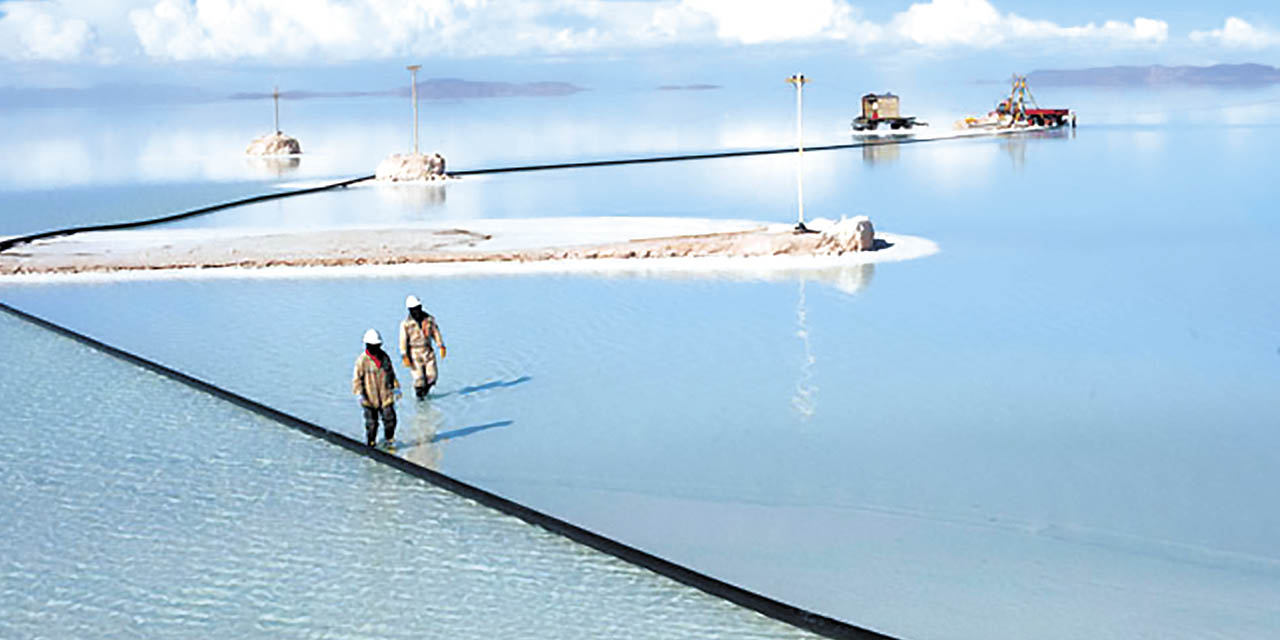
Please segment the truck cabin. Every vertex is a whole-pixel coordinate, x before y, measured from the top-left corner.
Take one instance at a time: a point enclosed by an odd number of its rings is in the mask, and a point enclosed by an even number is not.
[[[864,118],[871,120],[899,117],[899,97],[891,93],[881,94],[872,94],[862,96],[862,114]]]

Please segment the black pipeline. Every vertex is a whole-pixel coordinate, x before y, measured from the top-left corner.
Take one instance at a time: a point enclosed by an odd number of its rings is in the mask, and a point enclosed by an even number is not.
[[[236,405],[257,414],[395,468],[455,494],[681,583],[783,622],[826,637],[844,639],[895,640],[889,636],[811,612],[719,580],[572,524],[365,444],[361,442],[140,356],[118,348],[0,302],[0,310],[115,357]]]
[[[662,156],[576,162],[458,171],[449,174],[456,176],[581,168],[700,160],[795,153],[799,149],[795,147],[782,148],[715,152],[670,156]],[[931,138],[927,139],[905,138],[896,140],[851,143],[805,147],[805,152],[813,152],[837,150],[887,145],[895,145],[955,138]]]
[[[142,220],[71,227],[15,237],[0,241],[0,253],[15,246],[42,239],[86,232],[123,230],[176,221],[244,205],[323,191],[346,186],[373,178],[375,176],[364,176],[344,180],[319,186],[264,194],[167,215],[156,218]]]
[[[245,198],[154,218],[134,221],[81,226],[47,231],[0,240],[0,252],[32,241],[87,232],[131,229],[181,220],[222,210],[260,202],[340,188],[373,179],[374,175],[367,175],[309,188],[282,191]],[[504,167],[455,171],[448,175],[462,176],[554,170],[701,160],[796,153],[797,147],[784,148],[717,152],[668,156],[661,156]],[[816,152],[885,145],[894,145],[953,138],[911,139],[805,147],[806,152]]]

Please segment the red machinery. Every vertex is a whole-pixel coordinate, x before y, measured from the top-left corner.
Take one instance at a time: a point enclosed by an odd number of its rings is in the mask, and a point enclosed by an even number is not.
[[[1075,123],[1074,114],[1068,109],[1052,109],[1040,108],[1028,89],[1026,77],[1014,75],[1010,97],[999,104],[995,113],[1009,118],[1009,125],[1060,127],[1070,123],[1073,127]],[[1033,106],[1028,109],[1028,102]]]

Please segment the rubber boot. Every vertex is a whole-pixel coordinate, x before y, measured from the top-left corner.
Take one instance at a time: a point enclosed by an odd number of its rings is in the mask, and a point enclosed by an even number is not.
[[[417,400],[422,400],[426,399],[428,392],[429,386],[420,386],[415,388],[415,392]]]
[[[392,448],[397,425],[397,417],[394,411],[394,407],[387,407],[382,414],[384,431],[387,447]]]

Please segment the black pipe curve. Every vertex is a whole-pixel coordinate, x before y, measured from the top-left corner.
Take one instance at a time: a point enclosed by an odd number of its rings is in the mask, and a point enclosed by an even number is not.
[[[10,238],[0,241],[0,253],[15,246],[42,239],[86,232],[119,230],[134,228],[175,221],[247,204],[318,192],[346,186],[372,178],[375,176],[365,176],[344,180],[320,186],[258,195],[247,198],[216,204],[187,211],[144,220],[110,223],[63,228]]]
[[[72,227],[41,232],[0,240],[0,253],[16,246],[43,239],[87,232],[129,229],[175,221],[249,204],[334,189],[373,179],[373,174],[343,180],[319,186],[259,195],[150,219],[143,220]],[[462,176],[642,164],[781,154],[798,151],[796,147],[714,152],[709,153],[645,157],[477,169],[449,172],[453,176]],[[895,145],[957,138],[934,138],[922,139],[911,138],[898,140],[825,145],[806,148],[809,152],[815,152],[884,145]]]

